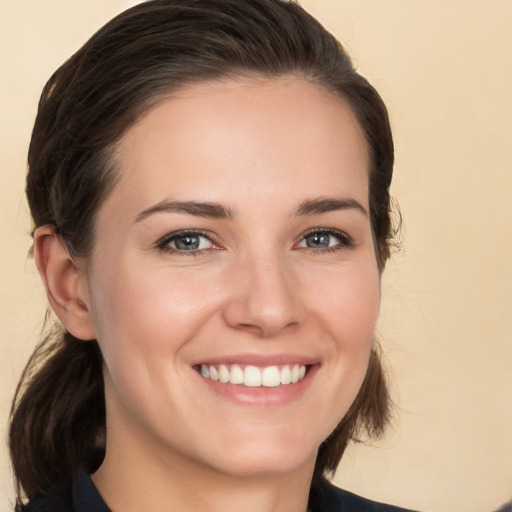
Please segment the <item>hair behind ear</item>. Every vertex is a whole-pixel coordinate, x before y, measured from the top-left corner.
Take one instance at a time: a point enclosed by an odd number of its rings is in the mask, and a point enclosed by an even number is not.
[[[87,455],[98,443],[104,433],[105,413],[101,354],[96,341],[82,342],[55,325],[38,346],[24,370],[12,405],[9,438],[9,446],[15,472],[19,503],[22,488],[29,499],[42,494],[58,482],[72,478]]]

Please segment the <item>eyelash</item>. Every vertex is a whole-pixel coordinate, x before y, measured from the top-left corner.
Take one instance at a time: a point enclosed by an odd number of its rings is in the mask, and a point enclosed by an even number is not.
[[[211,234],[207,232],[199,230],[180,230],[166,235],[156,242],[155,246],[157,250],[172,254],[176,254],[182,256],[199,256],[204,255],[206,251],[220,249],[212,238]],[[340,250],[353,248],[355,245],[354,239],[345,232],[330,228],[313,228],[304,233],[299,240],[294,246],[297,250],[304,249],[313,254],[326,253],[332,253]],[[213,247],[202,249],[182,250],[168,246],[170,243],[180,238],[184,238],[188,236],[192,236],[205,238],[211,243]],[[335,236],[340,242],[332,246],[322,248],[298,247],[299,244],[306,240],[307,237],[314,234]]]
[[[206,250],[219,249],[208,232],[197,230],[180,230],[169,234],[157,241],[156,246],[157,250],[172,254],[176,254],[182,256],[200,256],[204,254]],[[205,249],[182,250],[168,246],[170,243],[180,238],[184,238],[188,236],[193,236],[207,239],[211,243],[213,247]]]
[[[355,242],[353,238],[346,233],[332,228],[313,228],[304,233],[296,246],[306,240],[308,236],[315,234],[325,235],[325,234],[333,236],[337,238],[340,242],[332,246],[321,248],[316,248],[303,247],[313,254],[326,253],[333,253],[342,250],[351,249],[355,247]]]

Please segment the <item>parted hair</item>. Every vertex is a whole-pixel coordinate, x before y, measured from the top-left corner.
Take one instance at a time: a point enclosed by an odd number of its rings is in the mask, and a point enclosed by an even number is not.
[[[369,154],[369,205],[378,265],[382,270],[388,257],[393,231],[389,190],[394,158],[392,137],[386,107],[376,90],[357,72],[342,45],[296,2],[283,0],[151,0],[137,5],[120,14],[102,28],[51,76],[42,93],[29,149],[26,191],[34,226],[52,225],[72,255],[87,257],[95,241],[95,214],[116,183],[115,147],[123,134],[152,106],[167,95],[194,83],[218,79],[256,76],[271,79],[285,75],[293,75],[318,85],[343,99],[353,111],[364,133]],[[57,482],[71,479],[80,465],[100,449],[105,439],[105,405],[102,370],[102,356],[96,340],[83,341],[47,322],[45,333],[23,372],[12,407],[9,443],[20,503],[22,494],[29,498],[44,494]],[[378,346],[374,343],[366,376],[357,398],[334,431],[320,446],[315,471],[317,475],[334,472],[349,441],[364,435],[373,437],[381,435],[389,420],[390,401]]]

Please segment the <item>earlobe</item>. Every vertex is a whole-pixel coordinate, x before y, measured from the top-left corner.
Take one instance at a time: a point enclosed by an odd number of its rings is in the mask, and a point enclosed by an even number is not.
[[[62,239],[56,234],[53,226],[45,225],[36,229],[34,233],[34,257],[37,268],[44,285],[49,302],[53,310],[67,331],[77,338],[87,340],[96,338],[91,314],[86,275],[84,269],[80,267],[70,255]]]

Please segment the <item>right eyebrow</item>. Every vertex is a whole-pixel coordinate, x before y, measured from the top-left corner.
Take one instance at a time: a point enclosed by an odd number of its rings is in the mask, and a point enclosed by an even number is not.
[[[297,215],[305,215],[320,214],[332,211],[343,210],[354,210],[358,211],[368,218],[368,211],[355,199],[350,197],[340,198],[333,197],[331,198],[326,198],[311,199],[303,202],[297,210]]]
[[[195,216],[213,218],[229,219],[233,218],[233,213],[230,208],[224,206],[218,203],[187,201],[174,201],[164,200],[140,212],[136,217],[135,222],[140,222],[152,215],[158,213],[183,213]]]

